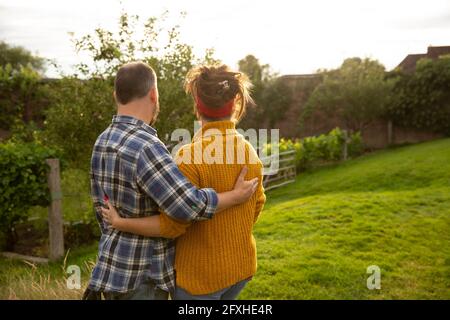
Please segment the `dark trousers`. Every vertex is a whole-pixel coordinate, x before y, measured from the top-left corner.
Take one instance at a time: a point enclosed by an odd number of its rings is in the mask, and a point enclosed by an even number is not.
[[[147,280],[137,287],[135,290],[124,293],[104,292],[104,296],[106,300],[168,300],[168,292],[156,287],[156,286],[152,280]]]

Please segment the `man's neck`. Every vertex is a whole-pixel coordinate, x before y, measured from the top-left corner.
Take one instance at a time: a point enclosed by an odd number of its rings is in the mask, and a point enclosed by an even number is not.
[[[131,116],[148,124],[150,123],[151,119],[148,119],[148,115],[142,114],[144,113],[140,111],[144,108],[143,106],[139,106],[135,104],[131,104],[127,105],[122,105],[118,106],[117,115]]]

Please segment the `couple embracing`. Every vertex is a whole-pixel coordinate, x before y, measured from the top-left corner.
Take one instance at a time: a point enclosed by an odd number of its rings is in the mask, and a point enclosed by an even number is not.
[[[194,68],[186,75],[185,88],[195,102],[195,112],[202,125],[190,143],[180,148],[174,160],[163,143],[158,138],[156,130],[152,127],[159,111],[157,80],[154,70],[144,62],[134,62],[122,66],[117,73],[114,86],[114,94],[118,113],[113,117],[111,125],[99,136],[94,146],[91,162],[91,190],[96,216],[102,231],[97,261],[83,299],[103,298],[112,300],[135,299],[147,300],[166,299],[199,299],[224,300],[235,299],[256,271],[256,250],[252,229],[264,205],[265,197],[262,182],[262,164],[250,143],[236,131],[235,126],[244,113],[246,105],[251,99],[249,92],[250,82],[244,74],[232,71],[226,66],[203,66]],[[223,148],[216,148],[210,155],[201,153],[198,160],[196,150],[208,148],[217,139],[223,142]],[[218,153],[222,153],[221,161],[215,161]],[[226,148],[231,141],[233,148]]]

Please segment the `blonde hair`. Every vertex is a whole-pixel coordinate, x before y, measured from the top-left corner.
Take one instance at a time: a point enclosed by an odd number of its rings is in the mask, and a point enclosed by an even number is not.
[[[186,93],[190,94],[196,103],[198,98],[209,108],[219,108],[234,98],[234,108],[231,117],[232,120],[239,121],[245,113],[247,104],[253,104],[253,100],[250,95],[250,90],[252,85],[248,77],[243,72],[234,72],[227,65],[213,66],[208,66],[202,65],[193,68],[187,73],[184,86]],[[206,117],[207,120],[213,120]],[[198,112],[196,105],[195,110]]]

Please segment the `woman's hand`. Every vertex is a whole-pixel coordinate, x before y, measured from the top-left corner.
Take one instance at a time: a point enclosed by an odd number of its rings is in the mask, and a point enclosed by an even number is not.
[[[118,231],[139,235],[147,237],[161,237],[160,228],[159,215],[156,215],[138,218],[124,218],[120,216],[115,208],[110,204],[108,199],[105,197],[104,201],[106,208],[104,207],[101,208],[103,220],[108,226],[109,229],[114,229]]]
[[[114,207],[110,205],[109,201],[104,202],[106,203],[107,208],[102,207],[102,212],[103,220],[113,228],[117,228],[117,226],[122,218],[120,216],[117,211]]]

